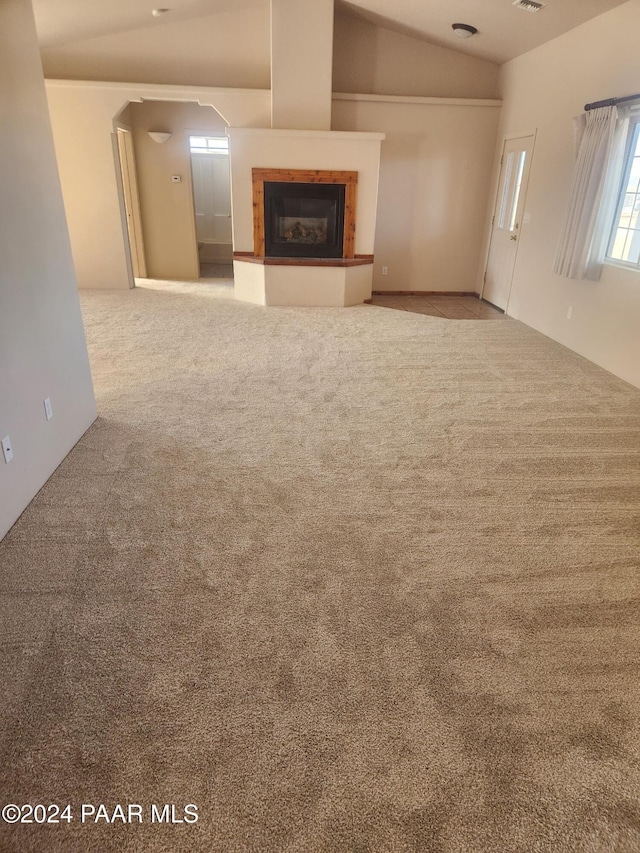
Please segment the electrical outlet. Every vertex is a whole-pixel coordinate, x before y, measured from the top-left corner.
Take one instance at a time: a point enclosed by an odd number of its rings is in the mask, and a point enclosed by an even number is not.
[[[44,405],[45,413],[47,421],[51,420],[53,416],[51,401],[49,397],[44,400]]]
[[[8,435],[3,438],[1,443],[4,457],[5,461],[7,464],[11,462],[13,458],[13,453],[11,440]]]
[[[573,306],[569,306],[567,312],[567,319],[570,320],[572,319]]]
[[[385,276],[388,274],[388,267],[383,265],[381,273],[384,277]]]

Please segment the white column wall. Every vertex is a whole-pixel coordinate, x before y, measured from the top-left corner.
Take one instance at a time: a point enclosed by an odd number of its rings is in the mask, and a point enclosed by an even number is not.
[[[331,126],[331,112],[333,45],[334,0],[301,0],[271,0],[271,58],[272,128],[328,130]]]
[[[0,539],[7,531],[95,418],[96,410],[54,148],[32,8],[29,0],[4,0],[0,5],[0,99],[3,127],[0,137],[0,166],[3,214],[0,240],[0,438],[10,436],[14,459],[7,465],[0,453]],[[52,402],[53,418],[47,422],[43,401],[48,397]]]

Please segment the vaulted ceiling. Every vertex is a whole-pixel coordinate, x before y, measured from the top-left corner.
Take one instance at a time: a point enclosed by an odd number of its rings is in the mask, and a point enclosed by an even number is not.
[[[437,44],[501,64],[532,49],[617,6],[626,0],[537,0],[545,5],[540,11],[532,12],[514,6],[513,0],[349,0],[345,5],[352,11],[381,25],[398,30]],[[479,31],[473,38],[462,40],[454,34],[450,26],[456,22],[469,24]]]
[[[41,47],[65,44],[84,39],[150,27],[160,27],[165,24],[239,9],[247,7],[268,5],[269,0],[154,0],[85,0],[32,0],[39,40]],[[161,6],[169,7],[166,14],[153,18],[152,10]]]
[[[412,35],[430,42],[498,63],[502,63],[562,34],[584,22],[621,4],[627,0],[538,0],[545,5],[540,11],[533,13],[513,5],[513,0],[347,0],[338,0],[338,7],[385,27]],[[154,0],[33,0],[40,42],[43,47],[68,43],[96,36],[118,33],[248,7],[265,5],[269,0],[165,0],[170,10],[160,17],[153,17]],[[476,36],[466,40],[457,38],[450,27],[455,22],[468,24],[478,29]]]

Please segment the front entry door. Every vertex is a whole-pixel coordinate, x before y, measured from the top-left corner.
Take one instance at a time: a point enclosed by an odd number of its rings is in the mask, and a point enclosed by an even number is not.
[[[534,136],[526,136],[505,141],[501,163],[499,186],[493,220],[490,246],[482,297],[502,310],[506,310],[508,303],[520,235],[534,140]]]

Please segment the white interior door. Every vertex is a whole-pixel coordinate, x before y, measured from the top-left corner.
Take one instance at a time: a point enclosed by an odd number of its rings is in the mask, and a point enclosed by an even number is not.
[[[197,240],[201,242],[213,244],[232,244],[231,215],[231,202],[228,151],[211,151],[206,153],[191,153]]]
[[[519,242],[534,140],[533,135],[505,140],[501,164],[498,191],[492,224],[491,240],[485,276],[485,281],[482,297],[502,310],[507,308]]]

